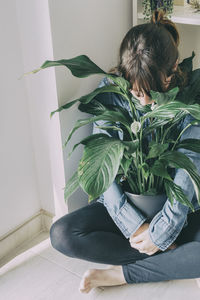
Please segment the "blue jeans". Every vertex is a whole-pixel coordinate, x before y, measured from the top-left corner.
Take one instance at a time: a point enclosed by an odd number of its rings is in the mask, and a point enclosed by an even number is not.
[[[129,242],[114,223],[103,204],[96,202],[89,205],[64,216],[55,222],[52,226],[50,232],[50,238],[53,247],[67,256],[104,264],[122,265],[124,276],[127,283],[154,282],[177,279],[187,279],[200,277],[200,211],[190,214],[188,220],[188,226],[183,229],[176,241],[178,248],[171,250],[167,250],[164,252],[158,252],[151,256],[140,252],[130,246]]]

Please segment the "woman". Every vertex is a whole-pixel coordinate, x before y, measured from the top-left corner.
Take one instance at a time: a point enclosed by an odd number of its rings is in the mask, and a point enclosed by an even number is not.
[[[200,276],[200,219],[199,206],[194,194],[193,186],[189,178],[180,168],[175,175],[175,183],[181,186],[183,190],[196,209],[195,213],[189,214],[190,210],[179,202],[175,201],[172,207],[168,199],[162,209],[149,223],[139,210],[130,204],[120,187],[114,182],[111,186],[98,200],[87,206],[62,217],[52,225],[50,235],[52,246],[59,251],[68,256],[111,265],[108,269],[100,270],[88,270],[84,275],[80,285],[80,292],[88,293],[93,287],[118,285],[141,282],[153,282],[174,279],[196,278]],[[144,106],[153,102],[149,95],[150,90],[164,92],[178,85],[181,89],[186,83],[186,79],[178,68],[178,52],[179,36],[175,26],[172,22],[165,18],[162,12],[154,12],[151,23],[135,26],[129,31],[122,42],[120,50],[120,61],[118,66],[115,70],[116,74],[123,76],[130,82],[132,87],[131,92]],[[118,95],[111,93],[105,95],[101,94],[97,99],[103,103],[118,105],[130,110],[128,103]],[[200,138],[199,126],[192,126],[184,132],[184,138]],[[200,172],[200,158],[198,154],[185,150],[185,152]],[[107,133],[113,136],[118,134],[110,129]],[[94,123],[94,134],[100,131]],[[105,78],[101,85],[109,84]],[[184,122],[185,127],[187,124],[187,117]]]

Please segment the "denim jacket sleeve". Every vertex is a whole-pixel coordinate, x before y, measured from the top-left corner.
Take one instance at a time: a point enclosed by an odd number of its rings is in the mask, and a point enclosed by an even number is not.
[[[149,231],[150,237],[154,244],[158,247],[163,251],[167,249],[175,240],[179,234],[183,227],[187,219],[187,216],[189,209],[188,207],[175,200],[172,206],[168,199],[163,208],[153,219],[150,224]],[[187,174],[183,169],[178,169],[175,176],[174,181],[176,184],[180,186],[191,202],[195,198],[194,192],[194,188],[191,180]],[[182,139],[189,138],[193,138],[200,139],[200,126],[191,126],[183,133]],[[200,172],[200,154],[184,149],[179,150],[188,156],[198,169],[198,172]],[[190,116],[187,116],[184,122],[183,127],[185,127],[191,118]]]

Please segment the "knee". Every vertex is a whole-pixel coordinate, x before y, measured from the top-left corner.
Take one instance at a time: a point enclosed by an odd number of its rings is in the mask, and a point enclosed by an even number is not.
[[[53,248],[57,249],[60,242],[61,239],[62,241],[62,232],[61,227],[59,223],[59,220],[52,224],[52,225],[50,229],[50,240],[53,247]]]
[[[72,227],[69,221],[68,220],[67,216],[63,217],[64,218],[59,219],[53,224],[52,225],[50,229],[50,239],[52,247],[64,254],[68,256],[73,256],[73,241],[74,239],[73,234]]]

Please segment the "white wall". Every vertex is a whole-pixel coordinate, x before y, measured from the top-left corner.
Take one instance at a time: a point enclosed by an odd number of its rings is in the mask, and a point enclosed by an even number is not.
[[[132,25],[132,0],[86,0],[82,1],[78,0],[61,0],[57,1],[53,0],[49,0],[49,5],[51,21],[54,59],[69,58],[82,54],[86,54],[98,65],[107,71],[112,67],[116,65],[119,47],[122,39]],[[101,77],[95,76],[84,79],[80,79],[74,78],[66,68],[59,66],[56,70],[56,75],[58,98],[59,106],[82,95],[90,91],[96,87]],[[75,141],[78,141],[90,132],[91,128],[84,128],[76,135],[70,144],[68,149],[64,150],[64,163],[66,180],[68,180],[73,173],[81,156],[81,148],[71,157],[70,161],[66,159],[67,153]],[[63,144],[68,134],[76,119],[85,117],[82,113],[77,112],[76,108],[71,108],[70,111],[60,112],[60,118]],[[87,203],[87,196],[80,192],[76,192],[70,199],[68,203],[69,210],[73,210]]]
[[[0,236],[4,235],[31,217],[42,208],[59,216],[68,211],[64,202],[63,189],[65,183],[59,117],[57,116],[50,121],[50,112],[58,107],[54,69],[47,70],[38,74],[28,76],[18,80],[21,75],[40,66],[47,59],[53,59],[51,35],[48,5],[48,0],[9,0],[0,2],[0,27],[1,45],[0,49],[1,59],[0,75],[1,79],[1,105],[0,132],[1,136],[0,159],[0,187]]]
[[[0,236],[18,225],[27,218],[40,209],[39,193],[37,184],[33,145],[32,141],[30,120],[29,116],[26,90],[24,81],[19,81],[18,78],[24,72],[23,68],[23,64],[17,19],[15,6],[15,2],[11,1],[0,1],[0,30],[1,42],[0,53],[1,59],[0,76],[1,80],[0,99],[1,112],[0,125],[0,137],[1,141],[0,154],[0,221]]]
[[[87,92],[96,87],[99,77],[81,80],[74,78],[64,70],[60,68],[56,73],[57,87],[53,68],[46,70],[34,75],[30,75],[18,80],[21,75],[38,67],[47,59],[69,58],[83,53],[88,55],[103,68],[107,70],[117,62],[117,54],[120,42],[124,35],[131,26],[131,0],[104,0],[100,1],[94,0],[79,1],[75,0],[64,1],[42,0],[9,0],[0,2],[1,66],[0,70],[1,82],[1,109],[2,115],[0,121],[1,144],[0,151],[1,166],[0,173],[1,194],[0,207],[0,236],[4,235],[43,208],[59,216],[67,212],[67,207],[64,202],[63,191],[65,180],[69,178],[78,162],[81,154],[80,150],[75,153],[70,162],[66,161],[66,151],[64,164],[63,159],[62,144],[67,136],[75,120],[80,116],[74,107],[70,112],[55,115],[50,121],[49,115],[51,111],[55,110],[58,106]],[[71,210],[86,204],[86,197],[79,193],[68,203]],[[90,129],[86,128],[76,135],[75,140],[78,140],[88,133]],[[50,10],[51,24],[49,17]]]
[[[64,201],[63,189],[65,185],[61,138],[59,116],[58,114],[54,118],[50,119],[50,113],[58,107],[54,68],[51,69],[45,70],[33,75],[29,75],[22,79],[26,84],[28,98],[32,135],[34,150],[35,162],[41,207],[46,210],[59,216],[68,211]],[[49,11],[48,0],[16,0],[17,8],[18,21],[21,40],[24,68],[24,72],[30,71],[41,66],[45,60],[53,60],[53,55]]]

